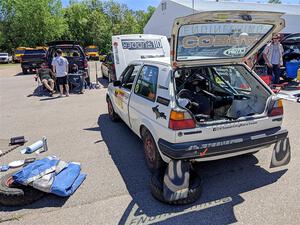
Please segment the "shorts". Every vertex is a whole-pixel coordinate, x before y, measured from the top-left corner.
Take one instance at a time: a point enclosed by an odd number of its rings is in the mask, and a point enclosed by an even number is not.
[[[54,80],[49,76],[42,76],[41,79],[41,81],[45,80],[49,81],[50,79]]]
[[[68,84],[67,77],[68,76],[63,76],[65,77],[57,77],[57,81],[56,79],[58,85],[64,85]]]

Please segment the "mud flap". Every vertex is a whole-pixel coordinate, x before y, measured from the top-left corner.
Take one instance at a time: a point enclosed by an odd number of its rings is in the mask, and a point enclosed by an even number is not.
[[[290,162],[291,155],[290,142],[288,136],[287,138],[280,140],[276,143],[273,150],[272,157],[270,165],[270,168],[273,168],[286,165]]]
[[[190,171],[190,163],[189,161],[179,160],[171,160],[169,163],[164,175],[163,194],[166,201],[172,201],[187,198],[188,196],[189,187]]]

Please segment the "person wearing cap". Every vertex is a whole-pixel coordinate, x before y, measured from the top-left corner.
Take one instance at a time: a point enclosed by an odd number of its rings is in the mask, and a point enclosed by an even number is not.
[[[268,75],[272,76],[273,78],[272,80],[274,84],[278,84],[280,79],[280,68],[283,64],[283,47],[280,43],[280,37],[278,34],[274,34],[272,37],[272,41],[266,46],[263,52],[263,57],[267,66],[267,71]]]
[[[54,58],[52,62],[53,70],[56,75],[58,86],[59,84],[60,97],[62,97],[63,93],[63,86],[65,86],[66,94],[67,98],[69,95],[69,87],[67,78],[68,70],[68,66],[69,64],[67,59],[62,56],[62,50],[60,49],[56,49],[57,57]]]

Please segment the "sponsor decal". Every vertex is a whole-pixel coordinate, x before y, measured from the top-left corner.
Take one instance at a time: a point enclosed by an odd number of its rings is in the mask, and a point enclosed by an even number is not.
[[[232,123],[223,125],[219,125],[212,128],[214,129],[211,130],[216,131],[224,130],[228,129],[237,128],[248,126],[251,126],[257,124],[257,121],[252,121],[248,122],[244,122]]]
[[[125,222],[125,225],[139,225],[152,224],[156,224],[163,221],[183,215],[194,212],[198,212],[206,209],[218,206],[232,202],[232,198],[230,197],[226,197],[224,198],[196,205],[194,205],[181,211],[165,213],[157,215],[151,216],[147,215],[141,210],[140,209],[137,204],[134,204],[134,205]]]
[[[161,118],[166,120],[166,116],[164,112],[160,112],[158,109],[159,105],[158,105],[154,107],[152,107],[152,111],[155,113],[156,117],[156,119],[157,119]]]
[[[232,48],[225,50],[223,54],[227,56],[232,56],[230,57],[238,56],[246,54],[247,50],[247,48],[245,47],[241,47],[243,48]]]
[[[241,138],[236,138],[238,139],[233,139],[221,141],[208,143],[203,144],[199,145],[199,149],[204,149],[212,147],[215,147],[227,145],[239,143],[243,142],[243,139]]]
[[[160,39],[125,39],[123,40],[122,41],[122,45],[123,49],[134,50],[140,50],[151,49],[155,49],[162,48],[162,44]]]

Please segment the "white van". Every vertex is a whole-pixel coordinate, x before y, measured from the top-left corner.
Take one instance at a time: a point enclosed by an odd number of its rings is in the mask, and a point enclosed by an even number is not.
[[[146,34],[131,34],[129,35],[124,35],[112,36],[112,43],[115,66],[116,79],[118,79],[121,74],[131,61],[141,59],[163,57],[170,57],[170,46],[166,36]]]

